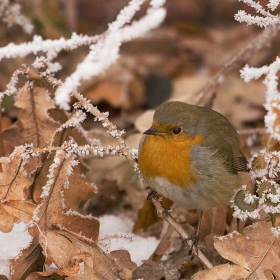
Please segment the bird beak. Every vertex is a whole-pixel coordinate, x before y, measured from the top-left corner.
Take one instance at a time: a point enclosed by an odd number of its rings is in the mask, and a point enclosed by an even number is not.
[[[144,132],[143,133],[143,134],[152,135],[163,135],[164,133],[165,132],[161,132],[152,127],[151,128],[147,130]]]

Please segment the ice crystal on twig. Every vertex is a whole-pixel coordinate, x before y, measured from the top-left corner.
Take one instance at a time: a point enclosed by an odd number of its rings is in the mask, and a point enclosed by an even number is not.
[[[17,3],[11,3],[10,1],[6,0],[1,0],[0,3],[0,16],[2,20],[2,21],[6,23],[8,27],[10,27],[15,24],[21,26],[26,33],[30,34],[33,32],[33,28],[34,28],[31,22],[28,18],[21,14],[21,6]]]
[[[245,3],[249,6],[255,9],[258,14],[260,14],[260,16],[252,15],[247,13],[243,10],[238,11],[237,15],[236,13],[235,15],[235,19],[240,22],[245,22],[249,25],[255,24],[261,27],[267,27],[267,26],[279,23],[279,18],[277,15],[273,15],[271,12],[275,10],[279,3],[279,1],[269,1],[268,5],[267,6],[268,10],[263,7],[259,2],[252,0],[238,0]]]
[[[1,101],[4,97],[4,95],[17,97],[17,95],[19,91],[16,87],[17,83],[18,83],[18,79],[19,75],[22,75],[22,70],[16,70],[12,75],[10,82],[7,84],[6,89],[4,92],[0,92],[0,99]]]

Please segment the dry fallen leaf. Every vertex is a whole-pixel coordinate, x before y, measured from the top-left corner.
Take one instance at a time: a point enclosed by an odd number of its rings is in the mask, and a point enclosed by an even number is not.
[[[109,104],[113,107],[119,107],[126,110],[132,110],[138,108],[142,105],[144,100],[145,86],[143,78],[138,75],[134,75],[133,71],[128,71],[119,63],[111,66],[102,77],[94,77],[81,85],[84,96],[90,100],[95,104],[99,104],[100,102],[104,101]]]
[[[24,204],[25,202],[18,207],[14,204],[21,203],[26,197],[29,191],[29,187],[30,187],[34,179],[30,177],[26,173],[24,169],[24,164],[21,155],[25,148],[21,146],[16,148],[13,153],[10,157],[4,157],[0,158],[1,169],[0,176],[0,180],[1,184],[0,189],[0,199],[2,203],[0,207],[0,227],[1,231],[6,232],[10,232],[12,229],[15,222],[22,218],[25,221],[30,221],[30,217],[26,217],[25,214],[26,210],[30,215],[30,211],[27,211]]]
[[[118,250],[110,252],[110,254],[116,264],[119,268],[118,274],[121,280],[130,280],[132,277],[132,272],[136,269],[137,265],[133,262],[131,260],[129,252],[125,250]]]
[[[23,150],[24,152],[24,147],[20,146],[15,149],[13,153],[10,157],[4,157],[0,158],[0,161],[2,169],[0,173],[0,183],[1,181],[0,190],[0,199],[2,202],[12,200],[20,200],[24,199],[25,193],[27,188],[29,188],[33,181],[33,178],[29,177],[24,170],[24,166],[22,156]]]
[[[85,196],[94,194],[94,188],[78,175],[81,175],[76,172],[70,176],[68,171],[73,169],[73,164],[75,165],[74,159],[75,159],[74,155],[68,156],[67,157],[64,151],[60,151],[56,153],[55,160],[56,164],[55,168],[50,167],[47,176],[50,180],[44,188],[43,187],[41,198],[41,206],[38,210],[37,216],[44,224],[44,228],[52,229],[53,225],[71,232],[76,235],[92,240],[97,240],[99,232],[99,221],[93,217],[89,217],[83,216],[73,210],[77,209],[81,199],[86,199]],[[65,191],[69,191],[71,187],[75,191],[65,196]],[[83,187],[85,187],[85,193],[83,193]],[[68,208],[72,211],[67,212]]]
[[[13,228],[14,224],[18,221],[18,218],[13,215],[9,214],[3,207],[4,206],[0,205],[0,231],[5,233],[10,232]]]
[[[69,263],[75,261],[80,263],[83,262],[85,270],[80,271],[79,277],[72,279],[97,279],[116,280],[118,277],[118,272],[120,269],[110,256],[103,252],[96,244],[92,242],[87,244],[74,237],[70,234],[63,231],[46,231],[44,236],[40,236],[40,243],[46,250],[48,258],[60,269],[68,267]]]
[[[3,140],[8,144],[14,147],[26,144],[32,144],[34,148],[43,148],[49,145],[52,139],[52,137],[59,124],[54,121],[48,114],[48,110],[55,108],[53,101],[49,97],[48,93],[45,89],[35,86],[31,82],[27,82],[21,90],[15,102],[15,106],[20,109],[17,117],[17,121],[10,127],[3,132]],[[25,166],[25,170],[30,174],[41,167],[42,156],[31,158]]]
[[[172,235],[174,232],[174,228],[169,225],[169,223],[167,227],[167,223],[165,223],[163,229],[161,233],[161,237],[159,242],[156,248],[153,253],[150,257],[149,260],[156,262],[158,262],[162,257],[170,248]]]
[[[45,223],[46,228],[51,227],[50,221],[51,217],[54,213],[62,213],[65,207],[64,204],[64,189],[69,186],[67,182],[68,178],[67,174],[71,168],[73,161],[73,155],[66,158],[66,153],[63,151],[58,151],[55,156],[54,163],[50,167],[47,176],[49,179],[42,192],[41,198],[43,199],[41,201],[42,205],[37,214],[38,218],[40,219],[44,216]]]
[[[25,249],[20,252],[14,259],[10,260],[10,269],[11,275],[9,279],[12,280],[25,280],[28,275],[32,272],[37,271],[42,271],[45,263],[45,258],[42,253],[42,249],[38,242],[38,231],[36,227],[32,227],[34,228],[29,229],[30,234],[34,237],[30,245]]]
[[[1,205],[4,210],[9,214],[12,215],[20,220],[25,222],[27,223],[31,221],[33,213],[36,208],[36,205],[33,203],[28,201],[16,200],[11,200],[6,202]]]
[[[142,229],[145,231],[151,226],[159,221],[162,221],[162,219],[158,217],[156,210],[156,209],[152,203],[152,202],[145,199],[144,202],[143,206],[138,210],[137,218],[133,228],[133,232],[136,232]],[[162,197],[162,203],[166,209],[170,209],[170,208],[173,203],[172,201],[164,197]]]
[[[80,164],[79,167],[73,167],[73,173],[69,176],[65,177],[65,182],[67,177],[68,177],[70,187],[64,189],[65,201],[67,208],[71,208],[73,210],[78,210],[80,202],[86,200],[94,195],[95,189],[91,184],[87,182],[81,173],[81,169],[85,169],[83,165]],[[81,111],[73,111],[70,117],[64,111],[60,111],[56,109],[50,110],[51,115],[57,122],[70,125],[69,127],[65,127],[54,134],[52,145],[57,147],[61,146],[64,142],[69,140],[69,137],[73,138],[79,145],[83,145],[88,144],[84,136],[81,132],[82,128],[77,129],[73,129],[70,124],[75,124],[78,128],[77,120],[81,115]],[[42,188],[46,185],[47,181],[47,177],[49,173],[49,169],[52,164],[54,159],[54,155],[50,154],[47,158],[44,159],[41,170],[36,177],[33,187],[32,197],[36,203],[40,204],[41,198]]]
[[[88,182],[82,174],[81,176],[80,168],[76,166],[73,170],[72,174],[68,177],[69,182],[69,186],[68,188],[64,190],[65,203],[67,208],[72,210],[77,211],[79,207],[79,204],[83,201],[85,201],[95,195],[96,190],[95,186]]]
[[[215,267],[209,270],[204,270],[197,273],[190,279],[193,280],[222,280],[227,280],[225,279],[232,280],[238,280],[247,279],[246,277],[248,276],[249,272],[241,267],[236,265],[230,264],[223,264]]]
[[[231,265],[220,265],[213,268],[212,269],[199,272],[193,276],[192,280],[211,279],[225,279],[223,280],[230,279],[232,280],[237,279],[259,280],[268,279],[280,279],[280,244],[279,239],[272,234],[271,229],[271,222],[260,222],[244,228],[244,234],[240,234],[236,231],[220,238],[215,238],[214,246],[221,256],[229,260],[235,264]]]
[[[21,109],[18,115],[18,120],[9,128],[3,132],[3,139],[13,146],[22,145],[28,143],[33,143],[35,148],[42,148],[48,145],[51,139],[54,132],[58,126],[48,115],[48,110],[54,108],[54,104],[49,97],[46,91],[39,87],[32,87],[28,81],[22,89],[15,103],[15,106]]]
[[[96,156],[90,156],[84,159],[86,165],[90,167],[90,171],[86,173],[86,177],[88,181],[96,183],[100,187],[102,187],[102,180],[104,183],[104,178],[105,180],[115,182],[112,184],[117,186],[119,191],[125,192],[125,194],[122,198],[122,203],[130,206],[133,210],[137,211],[141,205],[143,197],[142,185],[139,180],[137,175],[130,164],[125,157],[115,156],[107,156],[103,158]],[[102,145],[115,145],[116,143],[115,139],[106,133],[104,132],[100,132],[95,130],[90,133],[92,138],[97,138],[101,140]],[[141,136],[140,134],[133,134],[128,137],[125,140],[130,149],[137,147]]]
[[[143,260],[143,264],[136,268],[133,273],[133,278],[131,279],[151,279],[156,280],[165,279],[165,274],[164,267],[161,265],[159,263],[148,260],[144,261]]]
[[[25,279],[28,280],[42,280],[46,279],[51,280],[61,280],[65,279],[66,276],[78,276],[80,272],[81,268],[79,264],[80,263],[74,263],[72,264],[71,264],[67,267],[60,270],[41,272],[34,272],[28,275],[29,276]]]
[[[143,132],[151,127],[154,113],[156,111],[152,110],[148,110],[141,114],[135,121],[135,128],[141,133],[141,137]]]
[[[229,76],[226,83],[222,83],[217,95],[217,97],[214,103],[213,109],[219,112],[228,118],[235,128],[240,128],[245,123],[251,123],[256,122],[262,120],[264,116],[264,112],[263,105],[265,102],[265,86],[262,81],[251,81],[250,83],[246,83],[239,78],[241,77]],[[247,93],[254,93],[252,94],[245,94]]]

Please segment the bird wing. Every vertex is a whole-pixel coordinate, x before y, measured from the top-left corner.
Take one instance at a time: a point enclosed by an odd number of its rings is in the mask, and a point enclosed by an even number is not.
[[[229,172],[236,173],[239,171],[248,172],[247,161],[246,157],[244,155],[240,149],[240,147],[234,147],[227,145],[229,143],[224,142],[219,144],[219,146],[215,145],[210,147],[208,146],[209,150],[210,149],[213,156],[221,161]]]
[[[211,156],[222,163],[229,172],[236,174],[241,171],[242,172],[248,172],[247,162],[246,158],[241,150],[238,135],[236,132],[231,134],[227,134],[232,136],[231,138],[227,137],[218,137],[212,134],[208,134],[203,142],[197,145],[204,146],[210,152]]]
[[[234,168],[238,171],[248,172],[249,171],[248,167],[247,163],[248,164],[247,160],[243,153],[240,150],[240,153],[234,161],[233,164],[234,164]]]

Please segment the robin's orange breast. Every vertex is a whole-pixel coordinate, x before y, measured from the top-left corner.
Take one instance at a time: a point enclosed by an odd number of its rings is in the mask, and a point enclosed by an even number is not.
[[[200,143],[204,140],[200,134],[191,139],[184,134],[183,133],[177,141],[173,141],[173,137],[153,135],[147,135],[139,152],[139,157],[138,162],[143,175],[150,179],[153,179],[157,177],[161,177],[167,179],[172,184],[184,188],[189,186],[193,183],[197,182],[197,175],[191,169],[191,156],[190,149],[195,145]]]

